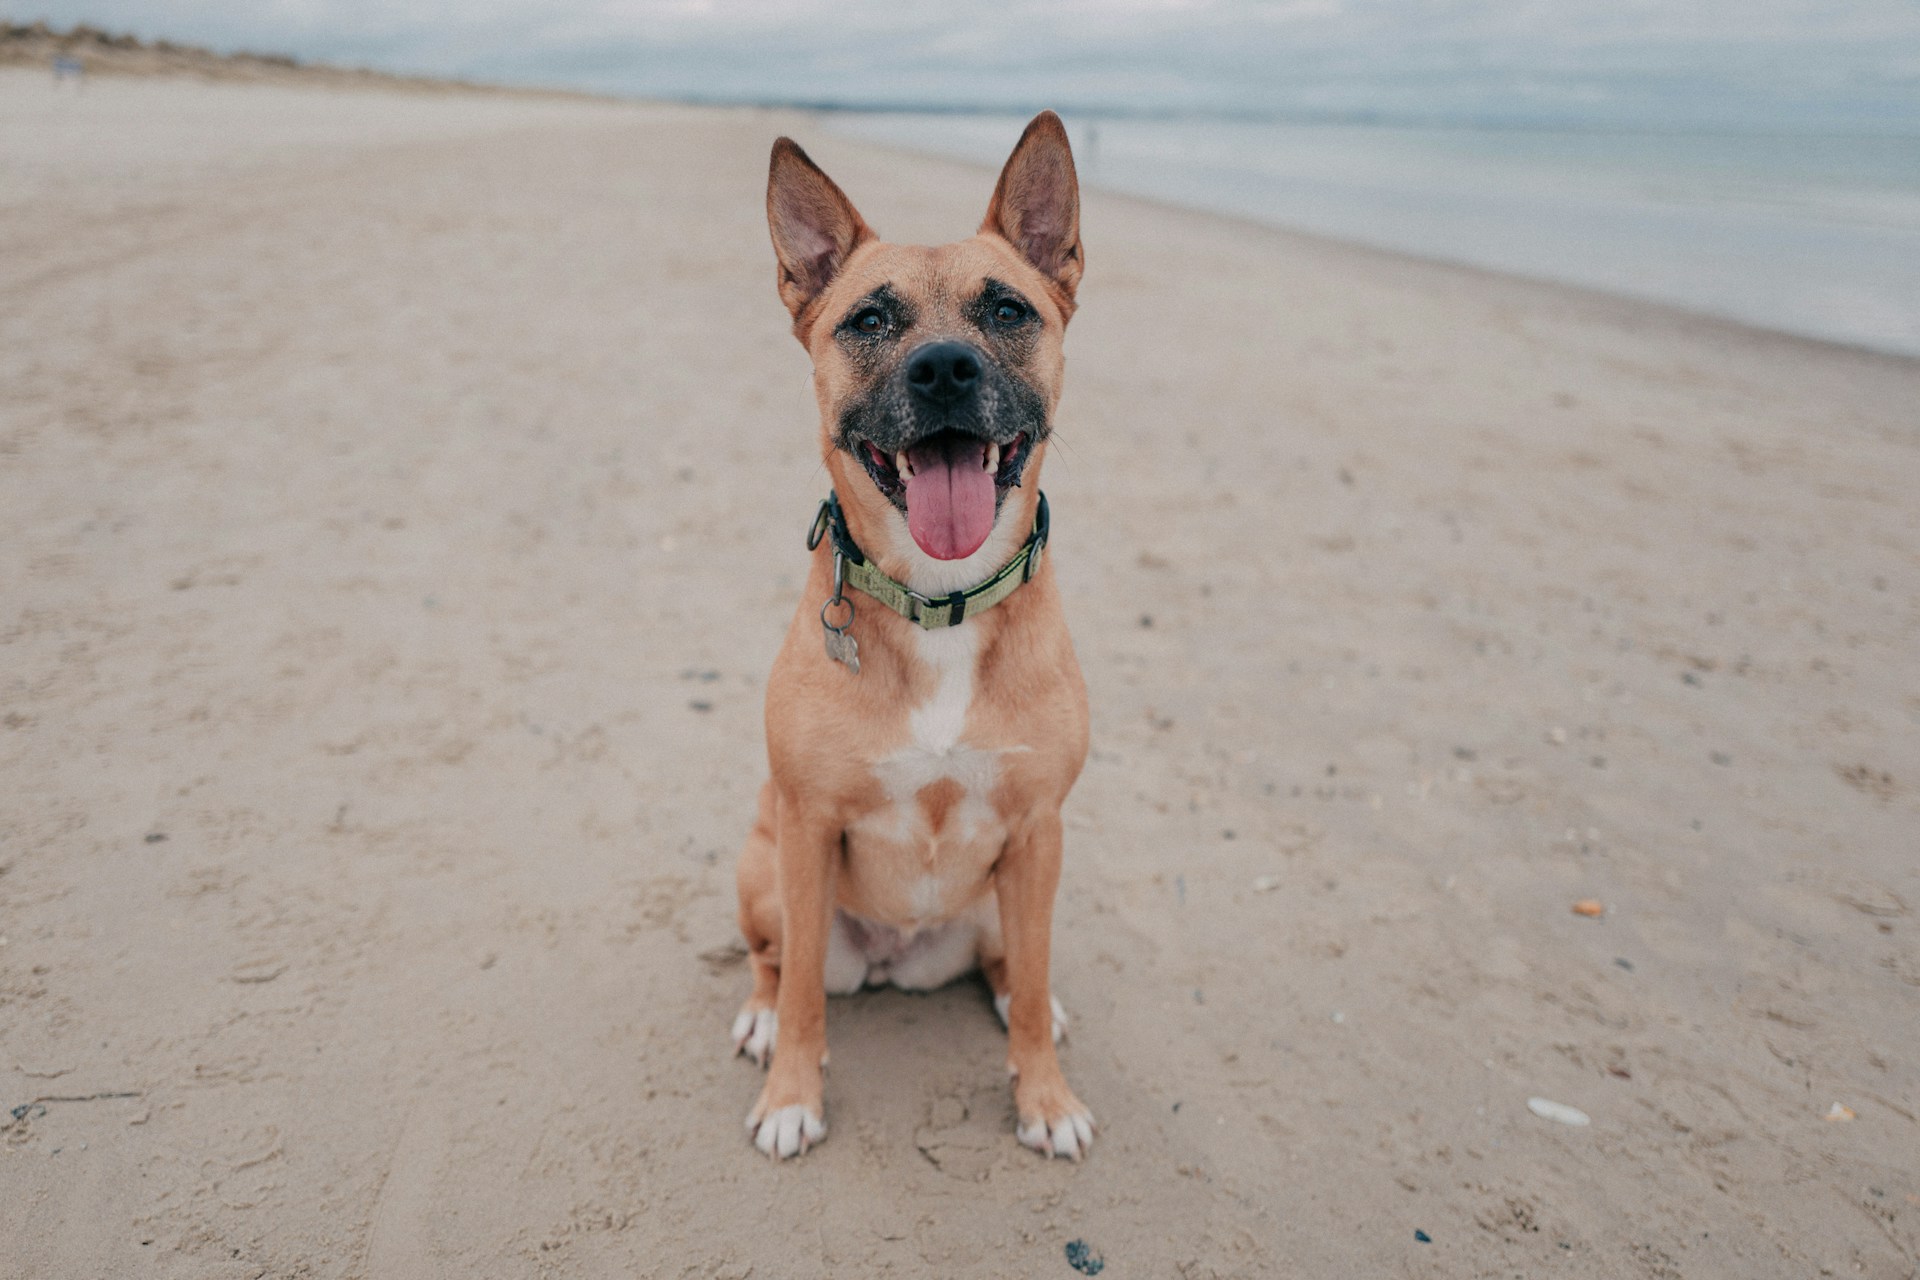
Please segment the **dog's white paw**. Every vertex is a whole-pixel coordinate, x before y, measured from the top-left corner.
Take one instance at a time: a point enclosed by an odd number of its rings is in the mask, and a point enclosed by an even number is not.
[[[1065,1038],[1068,1021],[1066,1013],[1057,998],[1050,995],[1052,1018],[1051,1036],[1054,1043],[1058,1044]],[[1010,994],[999,994],[994,997],[994,1008],[1004,1028],[1009,1025]]]
[[[1019,1123],[1016,1132],[1019,1143],[1050,1157],[1062,1157],[1077,1161],[1090,1152],[1095,1126],[1091,1113],[1081,1106],[1050,1121],[1043,1119]]]
[[[745,1053],[758,1065],[764,1068],[770,1059],[777,1033],[778,1021],[776,1010],[743,1008],[734,1020],[731,1031],[735,1055]]]
[[[825,1139],[826,1129],[823,1118],[803,1105],[791,1105],[779,1108],[758,1119],[750,1115],[747,1122],[755,1147],[764,1154],[775,1160],[785,1159],[805,1152]]]

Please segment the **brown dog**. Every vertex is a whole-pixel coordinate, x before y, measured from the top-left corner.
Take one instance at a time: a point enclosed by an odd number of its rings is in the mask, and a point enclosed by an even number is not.
[[[771,774],[739,863],[740,926],[751,950],[754,990],[732,1027],[735,1048],[772,1067],[747,1124],[761,1152],[788,1158],[824,1138],[825,995],[886,983],[926,991],[979,967],[1007,1024],[1020,1142],[1076,1160],[1091,1146],[1093,1119],[1067,1086],[1054,1051],[1064,1018],[1048,987],[1051,918],[1062,858],[1061,805],[1085,762],[1088,705],[1045,547],[1046,507],[1036,485],[1063,373],[1062,340],[1082,271],[1076,174],[1063,124],[1049,111],[1032,121],[1006,164],[977,235],[939,248],[881,243],[838,187],[788,138],[773,147],[767,205],[782,298],[813,361],[822,450],[837,501],[821,506],[806,592],[768,680],[765,716]]]

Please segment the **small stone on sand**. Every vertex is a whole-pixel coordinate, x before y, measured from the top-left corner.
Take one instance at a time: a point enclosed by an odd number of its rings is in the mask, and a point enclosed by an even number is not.
[[[1574,1107],[1539,1097],[1532,1097],[1527,1100],[1528,1109],[1537,1116],[1570,1126],[1583,1127],[1591,1123],[1590,1118],[1587,1114]]]

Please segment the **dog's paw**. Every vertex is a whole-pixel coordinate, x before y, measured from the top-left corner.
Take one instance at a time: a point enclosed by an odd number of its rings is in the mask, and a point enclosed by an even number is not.
[[[781,1160],[803,1153],[824,1140],[826,1132],[825,1122],[817,1111],[804,1105],[791,1105],[772,1109],[763,1115],[757,1111],[747,1119],[747,1127],[757,1150],[773,1159]]]
[[[1063,1157],[1077,1162],[1090,1152],[1096,1125],[1091,1113],[1076,1101],[1072,1109],[1050,1120],[1043,1117],[1019,1121],[1016,1133],[1020,1143],[1049,1157]]]
[[[1056,1046],[1065,1038],[1068,1022],[1066,1012],[1056,997],[1050,996],[1052,1019],[1051,1037]],[[994,996],[994,1008],[1004,1028],[1009,1025],[1009,1011],[1011,998],[1009,994],[999,994]]]
[[[1064,1157],[1077,1162],[1090,1152],[1097,1126],[1091,1113],[1074,1095],[1062,1079],[1048,1087],[1016,1087],[1017,1137],[1020,1143],[1049,1157]]]
[[[741,1010],[733,1022],[731,1033],[735,1056],[745,1053],[759,1066],[766,1067],[770,1059],[777,1034],[778,1020],[776,1011],[770,1008],[754,1008],[750,1006]]]

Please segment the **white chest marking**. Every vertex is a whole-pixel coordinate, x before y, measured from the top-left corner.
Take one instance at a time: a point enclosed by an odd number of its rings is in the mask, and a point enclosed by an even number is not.
[[[910,713],[909,722],[915,749],[934,755],[948,754],[958,745],[972,697],[974,668],[977,657],[977,629],[963,625],[940,630],[919,632],[916,638],[920,657],[937,671],[938,684],[932,697]]]
[[[929,862],[937,856],[940,843],[969,842],[992,815],[990,796],[998,776],[999,752],[968,746],[961,741],[971,703],[979,634],[978,629],[964,625],[916,635],[919,657],[936,672],[936,687],[931,697],[909,713],[910,741],[877,763],[875,769],[890,802],[862,824],[878,835],[897,842],[930,841]],[[918,802],[919,793],[931,784],[951,779],[962,793],[940,833],[929,832],[926,816]],[[916,896],[938,897],[938,882],[922,885]]]

